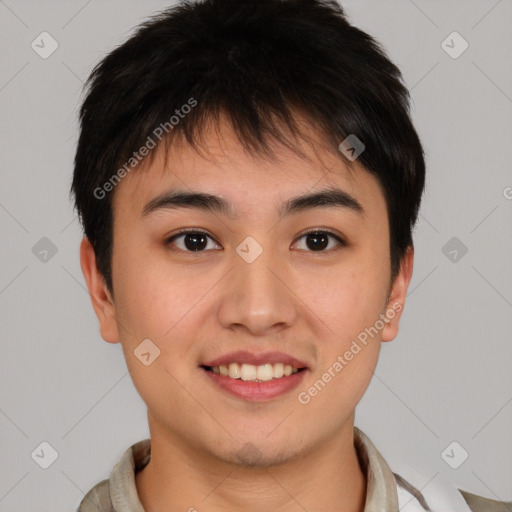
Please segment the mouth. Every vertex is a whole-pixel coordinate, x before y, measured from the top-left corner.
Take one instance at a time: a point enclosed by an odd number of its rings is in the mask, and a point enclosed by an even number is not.
[[[232,363],[225,365],[212,366],[204,365],[200,365],[203,369],[214,374],[236,380],[240,380],[246,382],[267,382],[273,380],[282,379],[294,375],[307,369],[307,367],[297,367],[290,365],[285,365],[282,363],[274,363],[276,364],[267,363],[259,366],[243,363]]]
[[[239,351],[199,366],[202,372],[216,389],[231,396],[248,401],[260,402],[275,399],[289,393],[303,381],[310,368],[299,360],[280,353],[269,353],[257,355]]]

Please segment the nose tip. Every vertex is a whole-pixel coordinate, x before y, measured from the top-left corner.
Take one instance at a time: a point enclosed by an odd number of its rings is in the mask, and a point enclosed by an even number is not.
[[[257,258],[248,263],[242,255],[232,270],[218,308],[219,321],[227,328],[244,327],[255,335],[262,335],[281,330],[294,323],[296,316],[296,308],[293,295],[278,274],[284,274],[284,270],[278,267],[263,250]],[[249,252],[255,249],[247,241]],[[242,248],[246,247],[242,244]]]

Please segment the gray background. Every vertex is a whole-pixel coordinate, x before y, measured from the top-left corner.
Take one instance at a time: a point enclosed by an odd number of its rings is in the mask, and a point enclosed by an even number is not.
[[[512,268],[512,172],[512,70],[510,65],[512,1],[353,0],[343,2],[351,21],[380,40],[402,71],[412,95],[414,120],[427,153],[428,176],[427,191],[415,235],[416,255],[414,273],[399,336],[395,341],[383,345],[379,364],[369,389],[357,411],[355,423],[367,433],[395,472],[402,472],[425,493],[437,481],[448,481],[493,499],[512,500]],[[77,133],[77,114],[83,81],[100,58],[124,40],[138,22],[170,4],[162,1],[42,1],[0,0],[0,113],[1,166],[0,209],[2,260],[0,268],[0,303],[2,352],[0,382],[0,512],[74,510],[86,491],[107,475],[129,445],[148,436],[145,407],[129,378],[120,345],[102,342],[80,269],[78,251],[81,232],[68,197]],[[42,31],[48,31],[60,47],[44,60],[30,46]],[[48,469],[42,469],[30,456],[46,440],[60,455]],[[455,60],[440,45],[455,30],[469,43],[469,48]],[[466,449],[470,457],[455,470],[440,455],[453,440],[460,444],[450,453],[452,465]],[[49,238],[58,252],[43,254],[49,243],[40,239]],[[447,40],[453,51],[461,49],[460,40]]]

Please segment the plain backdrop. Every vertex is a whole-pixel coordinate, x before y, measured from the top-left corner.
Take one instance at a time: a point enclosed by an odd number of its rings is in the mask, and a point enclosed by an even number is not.
[[[342,2],[352,22],[378,39],[402,71],[412,97],[413,118],[427,153],[427,188],[414,238],[416,253],[414,273],[398,339],[383,345],[375,376],[356,413],[356,424],[370,437],[395,472],[407,474],[413,484],[424,490],[436,479],[448,480],[467,490],[495,499],[512,500],[512,229],[512,68],[510,64],[512,1],[354,0]],[[1,343],[0,374],[0,512],[61,512],[75,510],[86,491],[107,476],[124,451],[134,442],[149,437],[145,407],[131,383],[120,346],[102,341],[79,266],[80,228],[68,196],[77,136],[77,116],[83,82],[99,59],[125,40],[138,23],[172,3],[161,1],[68,0],[58,1],[0,0],[0,136],[1,144],[0,227],[1,247],[0,284]],[[31,45],[44,37],[47,50],[54,43],[40,33],[47,32],[59,47],[45,59]],[[456,470],[448,464],[445,449],[454,442],[451,463],[467,458]],[[54,449],[58,458],[45,470],[37,453],[50,457]]]

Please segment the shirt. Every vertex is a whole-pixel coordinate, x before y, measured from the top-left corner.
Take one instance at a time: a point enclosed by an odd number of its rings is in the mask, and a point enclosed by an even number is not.
[[[367,436],[358,428],[354,426],[354,444],[361,467],[366,476],[367,482],[366,500],[363,512],[512,512],[512,503],[493,500],[476,495],[436,480],[427,486],[423,494],[400,475],[392,472],[386,461]],[[134,476],[148,464],[151,454],[151,443],[149,438],[134,444],[126,450],[111,472],[109,478],[98,483],[85,495],[76,512],[145,512],[138,496]]]

